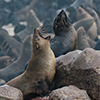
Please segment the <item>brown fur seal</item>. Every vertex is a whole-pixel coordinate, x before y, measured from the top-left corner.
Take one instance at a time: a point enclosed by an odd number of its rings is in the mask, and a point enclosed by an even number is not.
[[[10,58],[12,57],[7,56],[3,56],[1,57],[0,58],[0,69],[4,68],[8,66],[12,63],[13,63],[14,59]]]
[[[50,36],[49,36],[45,38],[42,37],[39,31],[40,30],[35,29],[34,32],[32,42],[32,48],[33,46],[32,53],[31,58],[30,58],[28,66],[25,72],[19,76],[13,79],[6,84],[17,88],[21,90],[25,98],[25,95],[32,93],[36,93],[41,95],[47,93],[48,91],[48,87],[46,91],[45,87],[48,86],[45,84],[48,84],[49,87],[53,81],[53,80],[55,73],[55,66],[56,64],[55,57],[51,49],[50,48]]]
[[[88,6],[94,7],[94,5],[93,0],[75,0],[74,3],[73,2],[70,6],[75,8],[75,9],[81,5],[82,4],[84,4]]]
[[[88,18],[92,19],[93,17],[81,7],[78,7],[77,10],[77,19],[79,20],[83,19]]]
[[[53,29],[55,34],[55,36],[51,41],[51,48],[53,51],[56,57],[57,57],[70,51],[72,51],[76,49],[77,43],[77,33],[73,26],[68,22],[68,18],[64,10],[63,10],[55,17],[53,25]]]
[[[15,61],[10,65],[5,68],[1,69],[0,72],[0,79],[4,79],[4,80],[8,81],[14,78],[19,75],[25,71],[25,65],[26,63],[29,59],[31,55],[31,50],[32,52],[31,48],[32,50],[31,45],[31,36],[27,36],[29,37],[26,37],[23,43],[22,49],[21,50],[21,54],[16,61]]]
[[[99,17],[96,11],[93,9],[85,5],[81,5],[90,15],[94,18],[98,28],[99,26],[100,28],[100,22]]]
[[[97,28],[96,23],[93,17],[81,7],[78,7],[77,10],[77,14],[78,12],[77,16],[79,20],[72,25],[74,26],[76,30],[81,26],[83,26],[86,31],[86,32],[90,38],[90,39],[95,40],[97,37]]]
[[[77,31],[78,37],[78,42],[77,40],[78,44],[77,42],[78,49],[81,49],[82,50],[88,47],[94,48],[96,44],[96,42],[94,40],[90,39],[85,30],[84,27],[80,26],[82,27],[79,27]]]
[[[0,29],[0,46],[2,50],[5,54],[6,55],[11,57],[12,58],[17,59],[19,57],[21,49],[22,44],[15,39],[9,35],[7,31],[3,29]]]
[[[26,20],[27,24],[26,28],[22,31],[17,34],[17,36],[18,36],[23,40],[29,35],[33,33],[31,32],[33,32],[35,28],[40,27],[42,25],[38,18],[37,17],[34,11],[32,10],[30,10],[27,14]]]
[[[16,12],[13,13],[19,18],[17,19],[21,20],[19,21],[26,20],[27,12],[28,12],[32,9],[33,10],[37,10],[37,8],[40,2],[44,2],[45,3],[45,7],[46,6],[54,0],[40,0],[42,1],[38,0],[33,0],[29,5]]]
[[[83,50],[88,47],[90,47],[89,43],[88,42],[86,32],[84,28],[85,27],[79,27],[77,31],[78,37],[77,45],[77,49],[82,50]]]
[[[100,22],[99,17],[95,10],[91,8],[86,6],[87,5],[80,5],[93,17],[95,21],[97,26],[97,31],[99,35],[100,33]]]

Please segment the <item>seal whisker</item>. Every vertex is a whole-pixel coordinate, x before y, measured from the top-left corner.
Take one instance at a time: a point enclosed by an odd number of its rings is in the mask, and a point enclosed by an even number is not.
[[[40,26],[36,29],[41,30],[42,28],[42,26]]]
[[[52,29],[49,27],[46,28],[45,26],[45,29],[44,29],[39,32],[44,33],[50,31]]]
[[[46,28],[47,27],[42,27],[40,31],[44,31]]]

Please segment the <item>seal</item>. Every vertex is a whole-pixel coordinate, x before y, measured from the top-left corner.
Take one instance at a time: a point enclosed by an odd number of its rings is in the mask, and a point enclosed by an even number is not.
[[[86,31],[88,31],[88,30],[93,24],[95,22],[94,19],[88,19],[90,18],[86,19],[88,18],[80,20],[79,20],[73,23],[73,27],[74,26],[76,30],[81,26],[83,26]]]
[[[92,19],[93,17],[81,7],[77,7],[77,19],[79,20],[87,18]]]
[[[93,17],[97,25],[97,27],[100,27],[100,22],[99,17],[97,13],[94,9],[89,7],[85,5],[81,5],[82,7],[83,8]]]
[[[82,4],[84,4],[88,6],[94,7],[94,5],[93,0],[75,0],[70,6],[76,9],[78,7]]]
[[[70,51],[72,51],[76,49],[77,43],[77,33],[73,26],[68,22],[68,18],[64,10],[62,10],[55,18],[53,24],[53,28],[55,35],[54,37],[51,41],[51,48],[53,51],[56,57],[57,57]]]
[[[81,26],[83,26],[86,31],[86,32],[90,38],[90,39],[95,40],[97,37],[97,28],[95,20],[92,16],[81,7],[78,7],[77,10],[77,15],[78,21],[74,23],[73,22],[73,26],[74,26],[76,30]]]
[[[100,22],[99,17],[97,13],[94,9],[91,8],[86,6],[87,5],[80,5],[93,17],[95,21],[97,26],[97,31],[99,35],[100,33]]]
[[[19,75],[25,71],[25,66],[26,62],[30,59],[32,49],[31,46],[31,36],[28,36],[28,38],[27,36],[23,42],[22,49],[21,48],[21,53],[17,60],[15,61],[10,65],[5,68],[1,69],[0,72],[0,79],[2,79],[6,80],[6,82],[14,78]]]
[[[30,60],[25,72],[19,76],[13,79],[6,84],[9,85],[13,87],[17,88],[21,90],[24,96],[25,99],[25,96],[31,93],[36,93],[40,95],[43,95],[48,93],[48,85],[49,87],[52,83],[54,78],[55,72],[55,68],[56,62],[54,54],[51,49],[50,46],[50,36],[45,37],[47,38],[42,37],[42,35],[41,35],[39,30],[35,29],[34,32],[32,42],[32,52]]]
[[[13,63],[14,59],[13,59],[8,56],[4,56],[0,57],[0,69],[4,68],[8,66],[12,63]]]
[[[16,34],[22,39],[20,40],[24,40],[28,35],[32,34],[32,33],[36,27],[38,27],[42,26],[41,22],[40,21],[37,17],[34,11],[32,10],[31,10],[27,13],[26,20],[27,24],[25,29],[22,31],[21,31],[18,33]]]
[[[37,8],[40,3],[43,2],[45,5],[46,6],[51,3],[52,3],[53,0],[40,0],[42,1],[38,0],[34,0],[32,1],[31,2],[31,3],[25,7],[20,10],[16,12],[13,13],[18,17],[18,19],[21,21],[26,20],[27,12],[29,12],[32,8],[32,10],[37,11]]]
[[[94,48],[96,44],[96,42],[94,40],[90,39],[85,30],[84,27],[80,26],[82,27],[79,27],[77,31],[78,36],[78,40],[77,43],[78,41],[77,46],[79,48],[76,48],[82,50],[88,47]]]
[[[9,35],[7,31],[3,29],[0,29],[0,45],[1,49],[4,53],[6,56],[10,56],[12,58],[16,60],[19,56],[20,54],[22,44],[15,39]]]
[[[78,37],[77,45],[77,49],[82,50],[83,50],[88,47],[90,47],[90,46],[87,39],[87,35],[85,30],[84,27],[80,26],[82,27],[79,27],[77,31]]]

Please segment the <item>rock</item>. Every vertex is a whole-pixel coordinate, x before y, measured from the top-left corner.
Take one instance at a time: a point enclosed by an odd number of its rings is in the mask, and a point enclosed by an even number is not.
[[[70,85],[71,86],[68,86],[61,88],[53,90],[49,95],[50,96],[41,97],[37,97],[30,100],[91,100],[87,94],[85,90],[81,90],[78,88],[74,86]]]
[[[49,100],[49,96],[45,97],[39,97],[33,98],[30,100]]]
[[[50,93],[49,98],[48,100],[91,100],[87,94],[86,91],[78,89],[77,87],[73,86],[69,86],[67,87],[68,86],[58,89],[54,90]]]
[[[56,62],[58,63],[62,62],[65,66],[66,65],[72,61],[74,58],[75,60],[75,57],[83,51],[80,50],[77,50],[70,52],[64,55],[62,55],[56,58]]]
[[[75,57],[75,59],[71,60],[73,61],[67,64],[66,65],[61,62],[55,67],[57,67],[57,71],[55,79],[55,88],[58,88],[63,86],[74,85],[78,87],[79,88],[86,90],[89,95],[90,96],[92,100],[100,100],[100,73],[100,51],[95,51],[94,49],[90,48],[86,48],[86,49]]]
[[[4,85],[0,86],[0,100],[23,100],[23,95],[21,91],[17,89],[7,85]]]

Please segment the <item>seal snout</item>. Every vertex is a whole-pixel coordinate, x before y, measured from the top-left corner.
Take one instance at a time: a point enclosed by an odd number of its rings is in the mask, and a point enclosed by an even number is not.
[[[63,9],[60,13],[63,14],[61,13],[65,13],[65,11]]]
[[[38,29],[34,29],[34,35],[39,34],[40,34],[39,30]]]
[[[63,9],[58,15],[57,21],[58,20],[62,20],[67,18],[67,15],[65,11]]]

